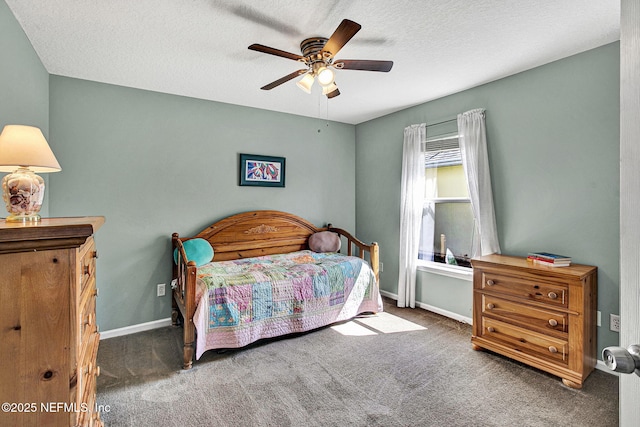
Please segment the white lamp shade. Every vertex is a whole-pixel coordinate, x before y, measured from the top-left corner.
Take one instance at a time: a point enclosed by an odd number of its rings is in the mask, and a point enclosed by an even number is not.
[[[12,172],[19,167],[28,167],[31,171],[40,173],[55,172],[62,170],[40,129],[36,127],[21,125],[6,125],[0,135],[0,172]]]
[[[335,76],[334,72],[329,68],[323,67],[322,67],[318,69],[317,74],[318,83],[323,86],[328,86],[332,84],[333,84]]]
[[[305,74],[303,78],[296,83],[298,87],[308,93],[311,93],[311,88],[314,82],[314,78],[312,74],[308,73],[306,74]]]

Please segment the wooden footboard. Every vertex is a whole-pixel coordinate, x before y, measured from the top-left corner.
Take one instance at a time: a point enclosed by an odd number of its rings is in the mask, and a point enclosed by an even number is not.
[[[341,235],[342,247],[341,252],[351,256],[356,256],[368,261],[379,284],[379,248],[377,243],[366,244],[342,229],[333,227],[330,223],[327,227],[319,228],[299,217],[288,213],[276,211],[252,211],[231,216],[215,223],[193,237],[181,238],[176,232],[172,236],[172,257],[176,248],[178,252],[177,263],[173,262],[173,303],[172,321],[174,325],[183,324],[183,369],[191,368],[194,355],[196,333],[193,318],[196,308],[196,264],[192,261],[188,263],[182,242],[195,238],[203,238],[210,242],[214,250],[214,260],[220,261],[291,252],[308,249],[308,239],[311,234],[322,231],[331,231]]]

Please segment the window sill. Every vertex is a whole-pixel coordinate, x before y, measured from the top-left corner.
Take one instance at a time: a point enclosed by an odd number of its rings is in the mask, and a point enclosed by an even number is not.
[[[473,269],[471,268],[445,264],[441,263],[426,261],[422,260],[418,260],[417,269],[426,272],[445,276],[467,281],[473,281]]]

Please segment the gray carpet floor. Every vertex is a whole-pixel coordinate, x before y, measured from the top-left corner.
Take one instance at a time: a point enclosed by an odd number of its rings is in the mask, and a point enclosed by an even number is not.
[[[102,417],[107,427],[126,426],[188,427],[195,426],[468,426],[618,426],[618,377],[598,370],[589,375],[581,391],[565,387],[559,378],[492,353],[472,350],[470,342],[471,326],[419,309],[398,309],[391,300],[385,300],[385,313],[374,317],[366,316],[340,325],[282,339],[264,341],[240,350],[208,352],[187,371],[181,370],[180,328],[168,327],[101,341],[98,356],[101,374],[98,380],[98,403],[103,408]]]

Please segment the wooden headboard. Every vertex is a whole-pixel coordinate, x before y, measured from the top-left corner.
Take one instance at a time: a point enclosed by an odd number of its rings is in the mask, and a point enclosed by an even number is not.
[[[216,261],[244,258],[291,252],[308,249],[307,241],[310,235],[327,228],[318,228],[307,221],[290,213],[270,210],[243,212],[215,222],[192,238],[203,238],[210,242],[214,250]]]
[[[317,227],[308,221],[291,213],[272,210],[259,210],[236,214],[225,218],[209,226],[194,236],[188,237],[179,237],[177,233],[173,234],[173,239],[182,242],[195,238],[203,238],[210,242],[214,250],[214,257],[216,261],[221,261],[291,252],[308,249],[308,237],[314,233],[327,230],[338,233],[343,241],[343,252],[365,259],[365,254],[369,254],[369,261],[377,277],[378,273],[378,247],[377,243],[366,244],[343,229],[334,227],[330,224],[326,227]]]

